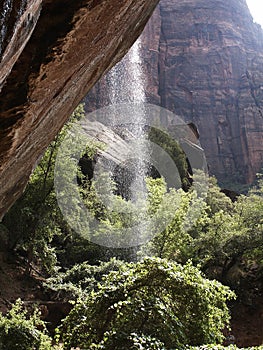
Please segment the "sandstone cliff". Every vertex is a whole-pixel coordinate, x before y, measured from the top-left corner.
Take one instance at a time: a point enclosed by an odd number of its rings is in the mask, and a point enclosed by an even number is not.
[[[145,29],[141,37],[143,63],[146,78],[145,82],[148,102],[160,105],[174,112],[187,122],[193,122],[199,130],[201,144],[205,151],[210,173],[216,175],[220,182],[230,182],[249,183],[253,181],[256,173],[260,171],[263,165],[263,32],[260,26],[254,23],[250,14],[245,0],[161,0]],[[100,88],[98,85],[96,89],[97,96],[105,95],[105,79]],[[91,100],[95,100],[93,93]]]
[[[263,166],[263,32],[260,26],[254,23],[250,14],[245,0],[184,0],[180,1],[170,0],[162,0],[143,34],[143,52],[148,80],[147,89],[149,101],[158,103],[182,117],[187,122],[193,122],[199,129],[200,141],[205,151],[210,172],[216,175],[220,181],[224,182],[228,181],[245,183],[253,181],[255,175]]]
[[[105,71],[115,64],[126,52],[142,31],[156,4],[157,0],[6,0],[0,0],[0,92],[0,176],[1,180],[0,191],[0,218],[21,193],[37,160],[65,122],[75,107]]]

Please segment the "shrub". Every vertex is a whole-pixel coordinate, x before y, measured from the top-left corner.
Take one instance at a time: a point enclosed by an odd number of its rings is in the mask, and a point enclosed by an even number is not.
[[[235,345],[224,346],[220,345],[211,344],[209,345],[204,345],[196,347],[188,347],[187,350],[246,350],[263,350],[263,346],[256,347],[240,348],[239,348]]]
[[[44,284],[47,290],[53,292],[53,299],[65,300],[76,299],[82,295],[86,295],[92,291],[98,289],[98,282],[102,282],[103,277],[111,271],[116,271],[125,263],[112,257],[108,262],[103,262],[99,265],[91,265],[87,262],[82,262],[84,263],[74,265],[72,268],[63,273],[59,273],[54,277],[49,278]]]
[[[119,271],[112,271],[104,278],[96,291],[92,291],[88,297],[78,302],[63,323],[59,331],[60,339],[64,344],[66,350],[78,346],[84,349],[88,349],[92,346],[99,346],[103,344],[103,349],[135,349],[131,342],[131,334],[137,334],[144,337],[156,337],[156,344],[162,344],[169,349],[176,349],[181,348],[186,344],[196,345],[213,342],[219,342],[223,340],[222,330],[229,321],[229,316],[226,301],[235,296],[229,289],[218,282],[204,279],[199,270],[190,263],[184,266],[158,258],[145,258],[142,262],[126,264],[120,267]]]
[[[36,311],[33,315],[29,317],[26,311],[23,310],[23,305],[20,299],[13,306],[6,316],[3,316],[0,312],[0,350],[31,350],[35,349],[40,350],[51,350],[51,340],[47,334],[44,322],[40,320],[40,319]]]

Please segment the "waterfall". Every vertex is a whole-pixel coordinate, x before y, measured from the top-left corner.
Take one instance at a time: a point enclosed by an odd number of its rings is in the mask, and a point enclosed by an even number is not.
[[[145,103],[146,99],[144,87],[144,80],[142,66],[142,60],[140,52],[141,42],[140,37],[134,44],[124,59],[112,68],[108,75],[109,89],[109,99],[111,104],[116,104],[128,102],[131,103]],[[143,123],[143,116],[142,121]]]
[[[144,76],[142,67],[141,48],[141,41],[140,37],[134,44],[125,58],[112,69],[108,76],[109,91],[108,91],[110,103],[114,105],[127,103],[134,104],[134,114],[133,123],[126,126],[126,136],[131,139],[133,146],[133,153],[132,158],[127,161],[123,166],[122,170],[115,168],[115,179],[121,176],[122,195],[138,207],[140,205],[144,205],[147,198],[147,193],[145,181],[147,174],[147,167],[149,156],[146,143],[145,126],[146,123],[144,105],[146,102],[146,98],[144,84]],[[145,223],[141,222],[137,228],[137,235],[143,234],[141,231],[146,230]],[[116,126],[116,119],[112,122]]]
[[[109,73],[108,77],[109,91],[108,91],[110,103],[113,105],[127,103],[131,103],[136,105],[140,104],[139,113],[137,107],[134,113],[134,120],[132,125],[128,126],[128,128],[133,138],[137,140],[134,152],[133,161],[135,165],[135,170],[134,179],[130,187],[131,191],[130,195],[132,200],[136,200],[136,194],[145,192],[144,180],[147,172],[147,148],[145,144],[145,137],[144,133],[145,119],[144,105],[146,100],[144,85],[144,78],[142,66],[142,60],[140,52],[141,44],[140,37],[134,44],[125,58],[114,67]],[[114,120],[112,124],[116,125],[116,120]]]
[[[146,103],[145,83],[140,52],[141,48],[140,38],[131,49],[126,57],[110,71],[103,83],[103,97],[104,107],[92,111],[74,125],[60,146],[56,162],[55,177],[55,187],[60,209],[72,228],[84,237],[96,244],[108,247],[131,249],[132,259],[137,260],[137,249],[166,228],[174,218],[174,214],[180,207],[180,202],[183,195],[179,190],[176,199],[172,199],[174,194],[168,190],[166,198],[159,203],[158,208],[149,206],[152,197],[148,193],[146,186],[146,177],[158,178],[162,177],[167,185],[168,189],[180,189],[183,181],[185,185],[190,185],[189,172],[192,168],[186,168],[187,160],[197,169],[206,170],[206,164],[204,154],[194,133],[181,119],[173,113],[161,107]],[[92,184],[95,195],[95,204],[98,208],[98,215],[94,214],[94,207],[88,208],[80,194],[77,178],[79,160],[87,148],[87,144],[93,145],[97,147],[92,169]],[[187,229],[193,225],[201,210],[190,207],[185,217],[184,224]],[[201,182],[192,182],[198,196],[205,198],[208,186],[205,175]],[[185,151],[188,159],[183,160],[184,155],[179,146],[181,140],[188,146]],[[178,155],[179,164],[175,159]],[[167,141],[168,149],[164,147]],[[105,103],[108,97],[109,104]],[[181,173],[177,170],[181,167]]]

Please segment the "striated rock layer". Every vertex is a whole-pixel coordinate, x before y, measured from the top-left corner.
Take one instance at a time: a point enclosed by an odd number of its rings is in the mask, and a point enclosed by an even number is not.
[[[14,0],[1,0],[0,5],[0,115],[0,176],[1,180],[0,193],[0,218],[20,195],[38,158],[63,125],[75,107],[105,71],[114,65],[126,52],[140,34],[156,5],[157,0]]]
[[[173,111],[187,122],[192,122],[198,127],[201,144],[205,151],[210,173],[216,175],[220,182],[232,182],[249,183],[253,181],[257,172],[263,167],[263,32],[260,26],[253,22],[245,0],[180,0],[161,0],[159,5],[142,36],[143,44],[143,55],[146,67],[148,99]]]
[[[199,131],[201,144],[205,151],[210,173],[216,175],[219,181],[231,186],[231,181],[243,184],[252,182],[263,166],[263,32],[260,26],[253,22],[245,0],[161,0],[145,29],[141,37],[142,44],[141,53],[144,62],[146,91],[148,101],[166,108],[174,112],[188,123],[194,123]],[[88,98],[90,105],[98,107],[101,103],[105,103],[105,90],[107,86],[107,79],[103,79],[92,91]]]

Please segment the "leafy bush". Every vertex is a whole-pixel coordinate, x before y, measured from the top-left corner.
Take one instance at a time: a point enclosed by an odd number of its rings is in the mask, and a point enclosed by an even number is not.
[[[204,279],[198,269],[189,264],[184,266],[157,258],[145,258],[142,262],[123,264],[118,271],[112,271],[102,279],[102,283],[98,285],[98,290],[91,292],[87,298],[78,302],[63,323],[59,331],[60,339],[64,344],[65,348],[78,347],[88,349],[95,344],[98,348],[103,345],[102,349],[134,349],[130,336],[134,333],[147,338],[153,335],[158,339],[156,346],[162,344],[169,349],[181,348],[185,343],[195,345],[212,342],[223,341],[222,329],[229,323],[229,316],[226,301],[234,297],[233,293],[226,287],[217,282]]]
[[[51,350],[51,340],[47,334],[44,322],[40,320],[40,319],[36,311],[32,316],[28,316],[26,311],[23,310],[23,305],[21,301],[22,300],[18,300],[6,316],[0,315],[0,350],[31,350],[35,349],[40,350]]]
[[[167,192],[161,179],[149,180],[150,192],[150,211],[160,206],[160,223],[170,212],[170,208],[177,203],[177,207],[169,224],[148,243],[141,248],[141,254],[153,255],[183,263],[190,259],[204,271],[207,276],[218,279],[236,289],[241,285],[243,274],[233,276],[231,272],[235,267],[240,268],[244,271],[249,270],[249,264],[256,262],[259,267],[259,272],[263,270],[263,239],[263,220],[262,216],[263,206],[263,185],[260,181],[257,187],[249,191],[247,196],[241,195],[233,204],[225,194],[221,193],[215,179],[211,178],[209,182],[209,188],[206,198],[199,197],[197,193],[198,184],[187,193],[173,190]]]
[[[44,273],[55,273],[57,269],[57,251],[59,246],[61,256],[63,253],[63,245],[70,240],[74,233],[64,218],[58,206],[56,193],[54,187],[54,174],[55,164],[60,146],[66,136],[69,129],[74,123],[74,121],[81,119],[84,115],[84,107],[81,103],[76,109],[72,115],[69,122],[64,126],[53,142],[49,145],[31,176],[25,192],[4,217],[3,222],[5,229],[9,234],[8,241],[9,249],[14,251],[16,250],[26,253],[28,263],[27,272],[31,273],[31,262],[41,263]],[[85,151],[91,156],[95,154],[98,145],[89,144]],[[93,250],[95,248],[88,246],[87,249]]]
[[[114,332],[106,332],[103,340],[98,344],[91,344],[89,349],[94,350],[106,349],[123,350],[131,349],[132,350],[167,350],[162,342],[153,337],[149,336],[141,335],[134,333],[128,335],[124,342],[123,336]]]
[[[231,345],[227,346],[217,345],[212,344],[210,345],[204,345],[196,347],[187,347],[187,350],[189,349],[190,350],[246,350],[263,350],[263,346],[256,347],[240,348],[239,348],[235,345]]]
[[[82,295],[86,295],[92,291],[98,289],[98,283],[101,283],[103,278],[112,271],[118,271],[123,264],[125,264],[121,261],[114,258],[107,262],[103,262],[99,265],[91,265],[87,262],[75,265],[70,269],[63,273],[59,273],[54,277],[49,278],[44,284],[47,289],[48,290],[53,292],[53,299],[67,300],[72,299],[76,299]]]
[[[172,159],[175,163],[179,173],[181,181],[182,189],[186,190],[190,189],[191,183],[188,172],[191,169],[188,169],[187,157],[182,148],[177,141],[171,137],[168,133],[157,128],[151,127],[148,133],[148,137],[150,141],[156,144],[166,151],[167,153]]]

